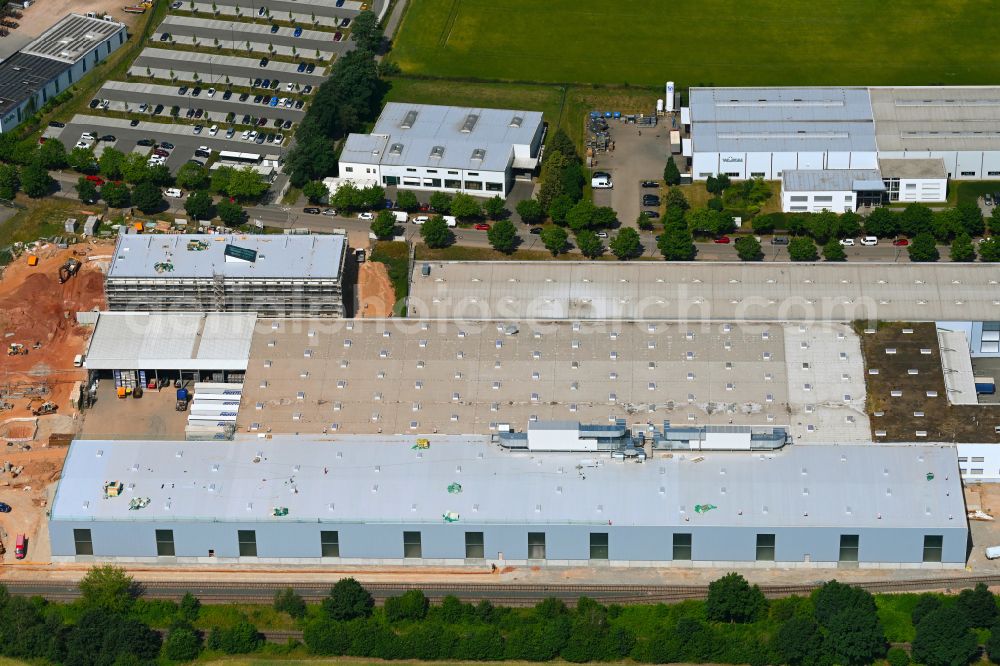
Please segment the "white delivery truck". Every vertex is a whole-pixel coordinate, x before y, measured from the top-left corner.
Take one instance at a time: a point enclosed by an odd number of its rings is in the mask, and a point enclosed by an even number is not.
[[[457,227],[457,221],[456,217],[447,215],[443,217],[448,227]]]
[[[403,211],[393,211],[393,215],[397,223],[404,224],[408,222],[408,214]]]

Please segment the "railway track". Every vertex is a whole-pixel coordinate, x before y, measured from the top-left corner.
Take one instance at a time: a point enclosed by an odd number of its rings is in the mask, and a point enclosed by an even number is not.
[[[705,585],[631,585],[496,583],[430,583],[426,584],[377,582],[364,584],[378,602],[412,589],[421,589],[432,603],[440,602],[445,596],[453,595],[464,601],[475,602],[485,599],[502,606],[531,606],[550,596],[571,602],[584,595],[606,604],[667,603],[704,598],[709,588]],[[156,581],[142,583],[143,597],[151,599],[178,599],[189,591],[206,604],[239,603],[271,603],[275,592],[290,586],[307,601],[316,602],[329,594],[332,583],[236,582],[215,582],[193,583]],[[970,588],[981,582],[991,586],[1000,585],[1000,575],[980,575],[862,582],[851,584],[874,593],[911,592]],[[11,593],[28,596],[41,596],[53,601],[72,601],[80,596],[75,584],[57,584],[28,581],[7,581],[3,583]],[[823,581],[812,583],[785,585],[764,585],[760,588],[768,598],[808,594],[821,585]]]

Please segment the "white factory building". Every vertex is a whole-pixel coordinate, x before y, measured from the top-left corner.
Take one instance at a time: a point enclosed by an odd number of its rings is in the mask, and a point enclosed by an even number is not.
[[[538,164],[544,131],[541,112],[397,103],[389,103],[385,107],[370,134],[349,134],[340,158],[340,178],[354,183],[361,187],[373,181],[382,185],[414,190],[461,192],[481,197],[507,196],[518,176],[530,176]]]
[[[782,181],[784,211],[846,210],[851,204],[855,207],[889,201],[938,202],[947,200],[947,179],[983,180],[1000,178],[1000,87],[965,87],[893,88],[833,87],[825,88],[691,88],[689,107],[681,110],[691,135],[684,149],[694,181],[724,174],[735,180],[757,178]],[[876,171],[885,188],[877,198],[871,190],[855,190],[854,184],[871,187],[872,173],[859,179],[848,173],[832,174],[808,172]],[[794,171],[791,181],[784,176]]]

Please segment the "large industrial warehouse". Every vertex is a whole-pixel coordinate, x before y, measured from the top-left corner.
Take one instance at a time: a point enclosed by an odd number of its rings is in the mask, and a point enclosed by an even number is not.
[[[745,322],[790,321],[963,321],[994,320],[1000,304],[996,270],[991,264],[797,263],[747,262],[734,263],[594,262],[434,262],[415,263],[408,302],[408,317],[440,319],[639,320]]]
[[[347,238],[343,235],[232,235],[212,236],[179,234],[175,235],[121,235],[104,284],[109,310],[145,311],[248,312],[270,317],[344,317],[342,284]]]
[[[1000,178],[1000,87],[937,87],[821,88],[691,88],[690,105],[682,110],[685,124],[689,124],[690,140],[685,142],[684,155],[690,159],[691,177],[698,181],[722,174],[734,179],[782,180],[784,212],[851,211],[864,206],[899,201],[935,203],[947,201],[946,180],[987,180]],[[907,167],[899,163],[918,162]]]
[[[571,419],[604,424],[624,418],[630,425],[669,421],[691,425],[788,425],[796,442],[870,442],[871,433],[865,409],[865,380],[858,337],[849,325],[832,323],[750,325],[727,323],[708,325],[639,322],[473,321],[416,321],[408,319],[338,321],[334,327],[303,320],[261,321],[251,347],[239,424],[241,432],[388,434],[424,433],[485,434],[534,422]]]
[[[217,444],[157,441],[75,441],[51,509],[50,531],[53,562],[113,561],[160,563],[403,564],[430,565],[484,563],[583,565],[604,562],[625,566],[839,566],[959,568],[965,563],[968,532],[954,446],[789,446],[769,452],[681,452],[640,463],[598,451],[584,453],[507,450],[483,438],[339,437],[278,437]]]

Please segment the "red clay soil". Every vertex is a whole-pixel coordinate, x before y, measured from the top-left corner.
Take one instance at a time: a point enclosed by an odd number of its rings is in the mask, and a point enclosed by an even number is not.
[[[75,382],[86,379],[85,370],[73,366],[75,355],[83,353],[90,330],[76,324],[75,312],[104,307],[103,285],[104,276],[95,262],[88,261],[88,256],[107,255],[113,251],[113,245],[106,243],[76,245],[77,258],[82,264],[80,271],[65,284],[59,284],[58,269],[69,258],[74,256],[74,249],[61,250],[53,246],[38,251],[39,264],[31,268],[23,255],[7,267],[0,282],[0,331],[3,335],[0,353],[0,385],[47,383],[51,393],[44,398],[58,404],[60,413],[67,413],[69,392]],[[0,412],[0,419],[31,415],[28,398],[6,398],[14,404],[14,409]],[[7,349],[10,343],[21,343],[29,350],[27,355],[7,356]],[[31,347],[37,342],[42,344],[38,350]]]

